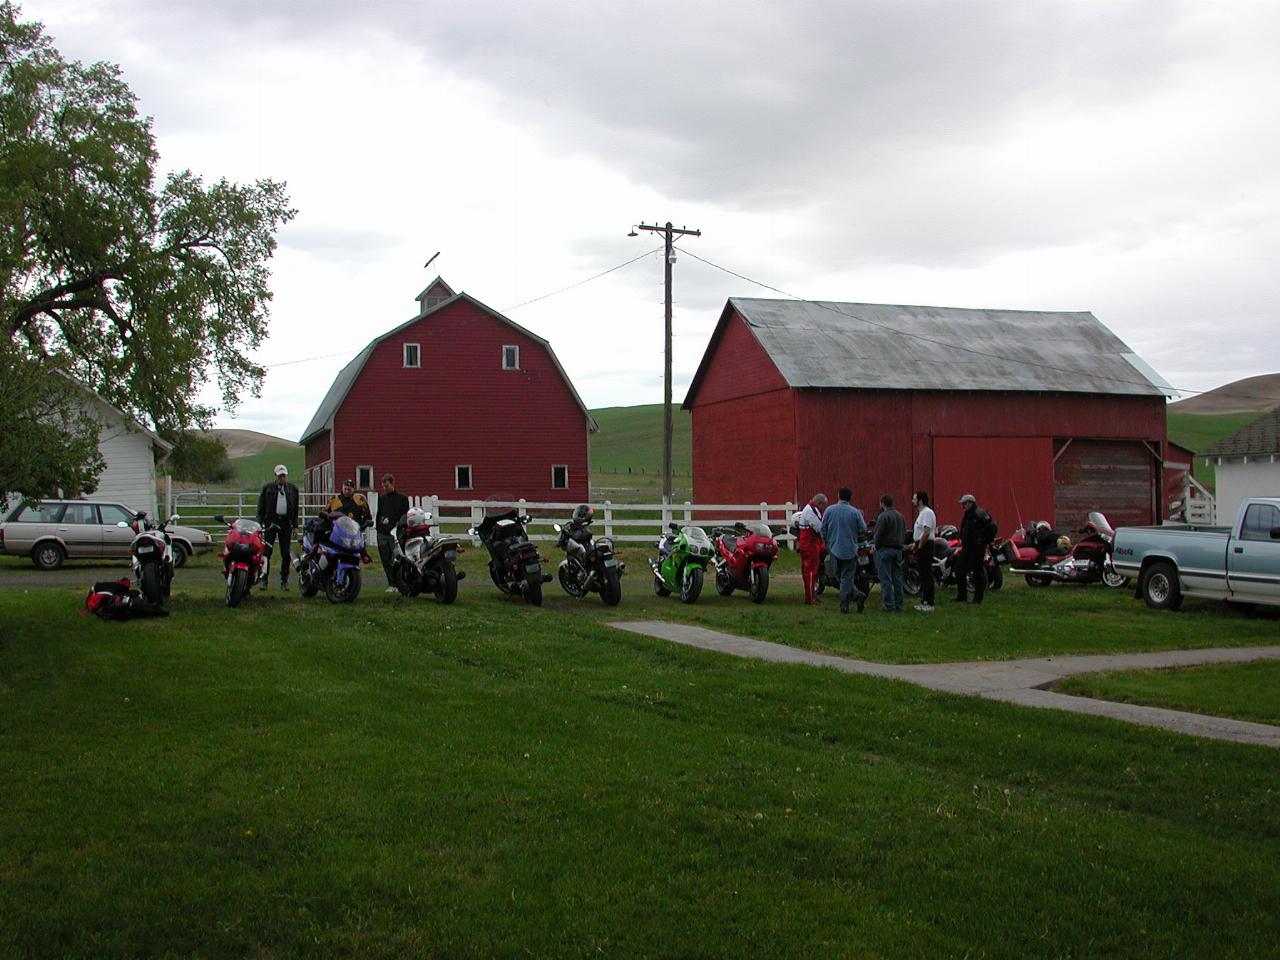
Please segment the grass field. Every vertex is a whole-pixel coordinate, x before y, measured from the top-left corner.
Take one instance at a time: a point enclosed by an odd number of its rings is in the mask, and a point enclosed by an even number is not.
[[[617,611],[550,592],[542,610],[507,601],[475,576],[476,553],[466,555],[471,576],[454,607],[369,592],[349,608],[272,592],[228,611],[216,579],[179,575],[170,619],[112,624],[78,616],[82,586],[0,589],[0,780],[8,788],[0,839],[0,955],[7,957],[257,956],[688,956],[1275,957],[1280,939],[1280,761],[1267,749],[1199,740],[1108,721],[933,693],[891,681],[719,657],[612,630],[602,620],[665,614],[766,637],[770,618],[799,644],[903,661],[1088,648],[1120,650],[1275,639],[1275,622],[1189,601],[1183,614],[1150,614],[1125,591],[1006,588],[983,607],[943,608],[930,618],[803,608],[797,582],[781,577],[765,607],[712,595],[692,607],[654,597],[635,565]]]
[[[271,444],[256,454],[228,460],[235,471],[234,489],[256,489],[272,479],[275,465],[282,463],[288,468],[291,480],[301,485],[304,468],[304,448],[298,444]]]
[[[1280,725],[1280,661],[1260,661],[1255,663],[1216,665],[1178,669],[1148,670],[1082,675],[1065,679],[1058,688],[1066,693],[1116,701],[1136,703],[1276,725]]]
[[[1200,451],[1219,439],[1232,435],[1259,416],[1256,412],[1221,414],[1187,414],[1170,411],[1167,418],[1169,439],[1193,451]],[[1201,459],[1195,459],[1192,471],[1194,477],[1211,490],[1215,489],[1215,468]]]

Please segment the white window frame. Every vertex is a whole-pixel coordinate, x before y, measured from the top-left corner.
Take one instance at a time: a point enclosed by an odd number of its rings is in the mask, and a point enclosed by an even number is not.
[[[404,343],[402,346],[403,367],[409,369],[416,369],[421,368],[421,347],[419,343]],[[409,361],[410,348],[413,349],[415,362],[411,363]]]
[[[471,464],[457,464],[455,467],[455,489],[460,490],[470,490],[474,489],[474,475]],[[465,486],[459,483],[461,478],[459,472],[462,468],[468,471],[467,478],[469,482]]]
[[[373,467],[370,465],[358,465],[356,468],[356,474],[355,478],[357,490],[363,490],[367,491],[373,489],[375,476]]]
[[[569,469],[567,464],[553,464],[551,468],[551,484],[553,490],[569,490]],[[556,485],[556,470],[564,470],[564,481],[563,485]]]
[[[519,345],[502,345],[502,370],[520,370],[519,353]],[[513,351],[513,363],[508,364],[508,351]]]

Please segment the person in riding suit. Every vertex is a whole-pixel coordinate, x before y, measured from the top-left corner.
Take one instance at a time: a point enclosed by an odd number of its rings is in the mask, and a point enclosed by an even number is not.
[[[819,491],[796,516],[796,525],[799,529],[797,545],[801,558],[805,603],[812,605],[818,602],[816,588],[821,575],[820,568],[821,556],[824,546],[821,535],[822,513],[828,502],[827,496]]]
[[[288,470],[282,463],[275,467],[275,480],[263,486],[257,503],[256,520],[264,527],[263,536],[268,550],[273,551],[278,542],[280,561],[280,588],[287,590],[289,585],[290,560],[289,547],[291,536],[298,523],[299,497],[298,488],[287,480]],[[269,569],[265,569],[262,580],[262,588],[267,589],[269,578]]]
[[[971,494],[965,494],[960,501],[964,514],[960,528],[961,549],[960,560],[956,567],[955,572],[958,587],[957,602],[968,602],[967,575],[972,573],[974,589],[973,604],[982,604],[987,584],[984,556],[986,549],[992,538],[992,519],[987,511],[977,505],[976,498]]]
[[[355,492],[355,486],[353,481],[347,480],[342,482],[340,494],[329,501],[327,508],[330,513],[337,512],[352,518],[363,528],[372,522],[372,518],[368,503],[363,495]]]

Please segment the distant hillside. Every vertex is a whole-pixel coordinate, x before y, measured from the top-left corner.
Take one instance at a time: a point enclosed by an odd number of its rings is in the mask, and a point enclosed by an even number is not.
[[[629,470],[660,475],[662,463],[663,420],[663,404],[603,408],[590,411],[600,430],[591,436],[591,464],[593,472],[625,473]],[[691,445],[690,416],[676,405],[673,410],[673,473],[687,476],[691,471]]]
[[[1232,382],[1193,397],[1170,404],[1168,408],[1170,413],[1202,415],[1215,415],[1237,413],[1261,413],[1280,406],[1280,373],[1250,377]]]
[[[204,435],[214,437],[222,441],[227,450],[229,459],[235,459],[253,455],[272,445],[286,445],[292,447],[298,445],[291,441],[283,438],[254,431],[239,429],[214,429],[204,432]]]

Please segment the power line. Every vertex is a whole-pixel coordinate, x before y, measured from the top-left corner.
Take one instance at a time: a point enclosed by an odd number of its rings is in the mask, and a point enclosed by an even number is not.
[[[549,293],[523,302],[511,307],[505,308],[504,312],[509,312],[522,307],[551,297],[585,284],[630,265],[663,249],[662,247],[656,247],[620,264],[614,266],[594,275]]]
[[[1136,386],[1155,386],[1148,380],[1135,380],[1101,375],[1096,371],[1087,371],[1007,356],[897,328],[889,324],[855,315],[839,309],[828,303],[808,299],[747,276],[704,258],[682,247],[677,247],[681,252],[709,266],[742,280],[800,302],[879,328],[896,335],[931,343],[952,350],[961,351],[988,359],[993,359],[1065,373]],[[1269,397],[1252,394],[1218,392],[1217,396],[1256,400],[1275,400],[1280,403],[1280,397]],[[1207,391],[1179,388],[1169,385],[1176,393],[1198,395],[1211,392]]]

